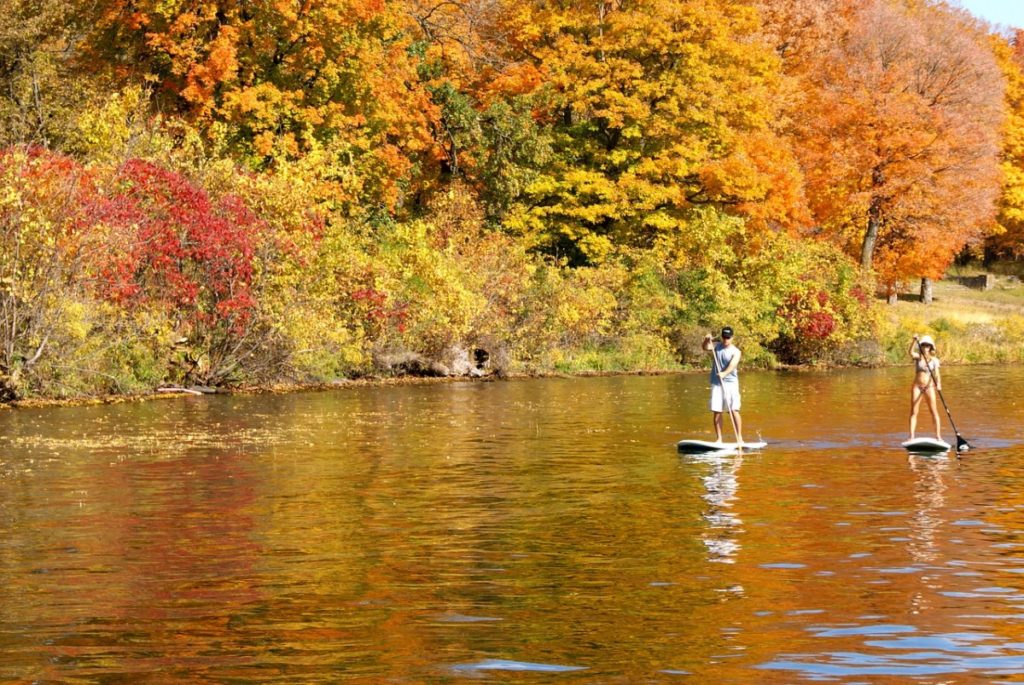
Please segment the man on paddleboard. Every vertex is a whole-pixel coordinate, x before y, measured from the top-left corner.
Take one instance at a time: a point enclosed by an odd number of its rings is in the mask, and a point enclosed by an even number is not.
[[[702,348],[712,356],[710,409],[713,415],[713,422],[717,442],[722,442],[722,413],[727,410],[732,418],[737,443],[743,444],[742,433],[742,425],[739,410],[741,405],[737,369],[742,353],[733,343],[733,329],[727,326],[721,329],[721,342],[716,343],[710,333],[704,337]]]

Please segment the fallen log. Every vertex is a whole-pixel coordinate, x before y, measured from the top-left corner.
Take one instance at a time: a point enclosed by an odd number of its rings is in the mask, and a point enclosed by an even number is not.
[[[162,387],[157,389],[157,393],[176,393],[196,395],[203,395],[204,393],[200,391],[187,388],[177,387]]]

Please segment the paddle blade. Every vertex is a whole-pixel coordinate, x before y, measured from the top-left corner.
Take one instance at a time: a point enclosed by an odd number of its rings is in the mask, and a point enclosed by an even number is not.
[[[964,452],[968,451],[971,447],[967,441],[961,436],[957,433],[957,452]]]

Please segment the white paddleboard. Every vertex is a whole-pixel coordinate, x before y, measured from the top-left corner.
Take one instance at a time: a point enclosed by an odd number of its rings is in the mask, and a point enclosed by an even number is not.
[[[951,450],[952,446],[944,441],[933,438],[914,438],[916,439],[904,441],[901,445],[909,451],[914,452],[945,452]]]
[[[719,442],[699,440],[682,440],[677,443],[677,447],[680,452],[691,454],[698,454],[718,452],[719,453],[732,452],[740,449],[749,450],[757,450],[766,447],[767,442],[745,442],[741,444],[733,442]]]

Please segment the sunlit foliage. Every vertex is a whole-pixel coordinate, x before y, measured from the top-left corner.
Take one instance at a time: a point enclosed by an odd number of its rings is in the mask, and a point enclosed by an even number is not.
[[[745,38],[759,29],[758,13],[744,3],[721,1],[650,0],[638,3],[521,3],[510,13],[511,39],[524,65],[539,75],[535,116],[551,136],[553,159],[523,191],[521,202],[508,214],[507,225],[556,254],[564,254],[575,262],[601,262],[619,245],[650,246],[659,236],[687,230],[693,208],[708,205],[727,207],[767,224],[790,226],[800,213],[799,175],[793,158],[771,130],[775,109],[771,101],[779,62],[763,45]]]
[[[793,109],[794,133],[800,138],[795,148],[805,170],[808,198],[821,234],[844,245],[851,256],[857,256],[863,269],[875,269],[883,285],[894,291],[899,281],[916,276],[940,277],[957,253],[967,244],[977,243],[992,226],[998,183],[998,139],[1004,86],[984,32],[968,14],[937,4],[875,0],[850,5],[836,0],[832,20],[842,30],[836,43],[817,47],[816,59],[801,59],[798,52],[792,67],[805,93]],[[827,41],[829,30],[817,32]]]
[[[994,50],[1007,82],[1006,97],[1006,119],[1003,131],[1001,168],[1002,172],[1002,190],[999,206],[998,229],[986,243],[988,250],[996,256],[1007,256],[1018,258],[1024,256],[1024,41],[1024,33],[1017,31],[1010,44],[1000,37],[993,38]]]
[[[559,2],[495,0],[315,0],[301,3],[1,0],[0,71],[0,397],[140,392],[165,384],[232,386],[290,381],[319,382],[370,374],[664,369],[701,361],[696,342],[707,331],[728,323],[739,331],[749,364],[869,361],[879,322],[876,291],[894,294],[911,278],[940,277],[954,256],[985,244],[991,257],[1023,255],[1020,40],[991,35],[966,13],[933,0],[604,0]]]
[[[397,4],[360,0],[319,0],[301,3],[203,2],[192,3],[108,0],[87,5],[95,24],[86,41],[86,55],[98,71],[152,82],[157,107],[187,117],[249,164],[259,167],[271,164],[276,157],[294,157],[316,150],[333,164],[340,200],[393,208],[402,201],[417,167],[430,162],[432,144],[429,128],[437,113],[417,75],[417,59],[404,26],[406,18]]]

